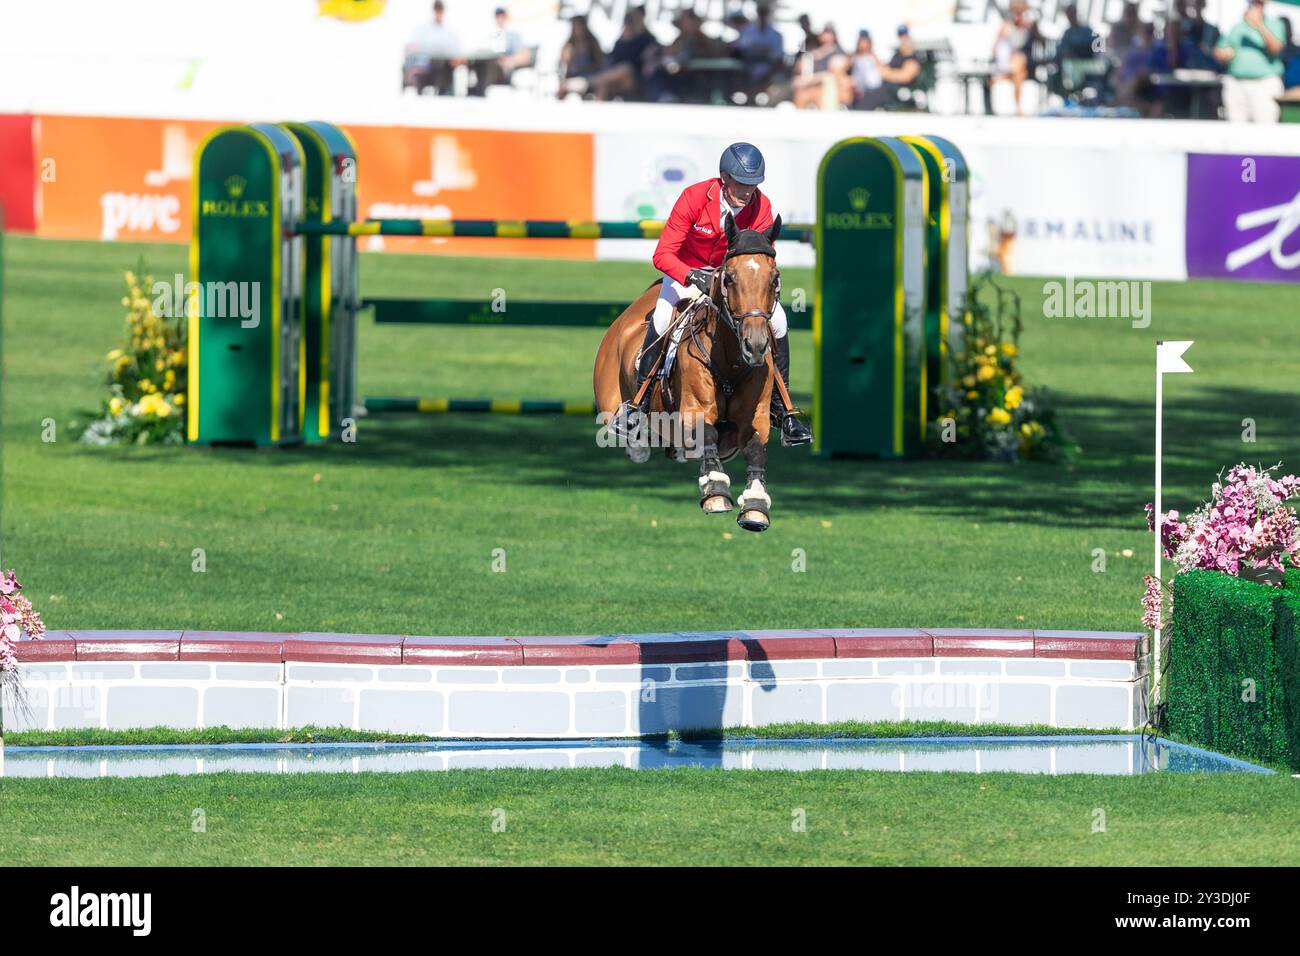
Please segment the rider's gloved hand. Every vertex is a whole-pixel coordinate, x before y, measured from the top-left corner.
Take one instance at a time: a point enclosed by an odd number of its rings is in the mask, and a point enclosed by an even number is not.
[[[689,271],[686,277],[686,284],[694,286],[702,292],[706,294],[709,292],[712,280],[713,270],[709,268],[699,268]]]

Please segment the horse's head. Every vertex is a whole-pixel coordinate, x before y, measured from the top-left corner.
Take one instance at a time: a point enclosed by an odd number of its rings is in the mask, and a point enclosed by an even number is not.
[[[776,266],[774,242],[780,234],[781,220],[778,215],[767,231],[738,230],[729,215],[726,220],[728,247],[723,267],[717,271],[713,296],[721,317],[731,328],[738,340],[742,359],[751,367],[764,365],[770,344],[769,321],[779,301],[780,275]]]

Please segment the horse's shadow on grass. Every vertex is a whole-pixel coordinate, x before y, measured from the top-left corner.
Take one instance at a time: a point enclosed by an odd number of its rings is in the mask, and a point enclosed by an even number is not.
[[[934,458],[894,461],[815,458],[808,449],[784,449],[771,442],[768,475],[777,513],[815,517],[873,509],[905,508],[921,513],[970,520],[1031,522],[1059,527],[1142,526],[1142,506],[1152,495],[1154,426],[1152,406],[1142,401],[1059,393],[1059,416],[1082,450],[1072,463],[980,463]],[[435,415],[388,413],[362,419],[355,444],[304,445],[277,451],[222,448],[194,452],[275,468],[305,462],[334,467],[379,466],[428,472],[431,481],[540,486],[559,490],[617,492],[666,503],[695,500],[696,465],[670,462],[657,452],[646,465],[633,465],[618,448],[598,448],[594,416],[526,416],[466,413]],[[1300,394],[1243,387],[1209,387],[1166,402],[1164,472],[1167,506],[1184,509],[1206,498],[1217,471],[1239,461],[1300,467]],[[137,462],[163,466],[175,451],[132,457]],[[1243,441],[1244,419],[1253,419],[1257,442]],[[734,483],[744,475],[739,457],[729,464]]]

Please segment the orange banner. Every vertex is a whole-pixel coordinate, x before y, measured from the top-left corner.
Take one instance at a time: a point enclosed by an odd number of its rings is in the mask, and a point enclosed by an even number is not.
[[[594,136],[583,132],[570,134],[410,128],[348,127],[357,147],[358,218],[591,220],[594,216]],[[449,251],[467,254],[508,256],[539,255],[594,258],[594,242],[581,240],[449,239],[373,237],[363,240],[361,247],[409,251]]]
[[[359,217],[389,218],[534,219],[586,220],[593,219],[594,141],[591,134],[372,127],[347,127],[358,148]],[[46,237],[97,239],[188,241],[190,232],[190,182],[195,146],[219,122],[90,117],[42,116],[36,120],[36,160],[48,174],[40,177],[37,232]],[[593,258],[594,242],[582,240],[451,239],[371,237],[360,240],[363,248],[502,256],[534,255]]]
[[[62,116],[42,116],[37,119],[36,144],[39,195],[37,233],[44,237],[89,239],[189,241],[189,193],[194,148],[206,132],[220,124],[214,122]]]

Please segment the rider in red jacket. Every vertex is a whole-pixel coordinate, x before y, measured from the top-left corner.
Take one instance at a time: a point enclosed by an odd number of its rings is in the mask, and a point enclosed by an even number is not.
[[[764,180],[765,166],[761,152],[749,143],[737,143],[729,146],[720,159],[720,176],[687,187],[676,202],[662,232],[653,259],[654,266],[665,275],[637,368],[637,388],[645,381],[663,346],[659,339],[667,329],[680,298],[691,293],[690,286],[707,294],[713,271],[724,263],[727,245],[724,215],[733,217],[737,229],[766,230],[774,223],[770,200],[756,187]],[[771,402],[772,423],[780,428],[783,445],[808,445],[813,437],[805,425],[787,411],[778,389],[773,388]],[[771,318],[774,363],[788,389],[789,378],[789,351],[786,314],[778,301]],[[624,419],[633,410],[625,404],[620,418]],[[647,411],[649,391],[640,411]]]

